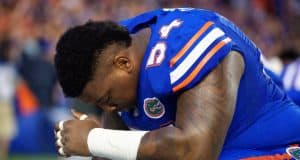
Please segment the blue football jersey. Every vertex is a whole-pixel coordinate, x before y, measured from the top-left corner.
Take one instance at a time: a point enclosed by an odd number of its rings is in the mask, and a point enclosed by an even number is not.
[[[138,96],[137,109],[129,112],[122,112],[121,116],[125,123],[131,128],[142,130],[152,130],[170,125],[174,125],[175,120],[177,97],[183,92],[191,88],[200,83],[202,79],[214,69],[231,50],[238,51],[243,56],[245,65],[244,73],[241,79],[238,94],[234,116],[227,135],[221,156],[222,159],[235,159],[242,158],[246,155],[243,150],[236,151],[236,149],[244,149],[247,151],[252,148],[255,153],[250,155],[262,155],[269,152],[255,152],[255,150],[276,149],[285,145],[300,142],[300,109],[288,99],[285,93],[279,88],[274,83],[263,71],[263,66],[260,61],[260,50],[231,22],[222,16],[212,11],[189,8],[178,8],[176,9],[164,9],[147,12],[136,17],[119,22],[124,26],[133,34],[147,27],[151,29],[151,34],[141,67],[138,86]],[[240,154],[231,154],[231,149]]]

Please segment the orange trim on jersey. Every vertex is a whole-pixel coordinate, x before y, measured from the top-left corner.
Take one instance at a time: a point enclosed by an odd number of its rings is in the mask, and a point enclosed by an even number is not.
[[[210,60],[212,56],[216,54],[218,50],[220,50],[223,46],[229,42],[230,41],[226,41],[226,39],[225,39],[221,41],[210,50],[200,62],[188,77],[183,81],[172,89],[173,91],[174,92],[175,92],[183,88],[189,84],[203,68],[207,62]]]
[[[285,153],[279,154],[278,152],[277,154],[269,155],[258,156],[245,158],[239,159],[242,160],[292,160],[292,158],[289,154]],[[300,145],[298,144],[291,144],[290,147],[297,147]]]
[[[209,21],[205,23],[197,32],[185,45],[170,61],[170,67],[172,67],[184,54],[201,35],[214,23],[211,21]]]
[[[292,157],[286,153],[282,153],[284,154],[278,154],[270,155],[260,156],[247,158],[243,158],[240,160],[292,160]]]

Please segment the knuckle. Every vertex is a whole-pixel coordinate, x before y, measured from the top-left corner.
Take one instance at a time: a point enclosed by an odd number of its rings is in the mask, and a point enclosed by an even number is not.
[[[62,130],[61,129],[60,134],[63,138],[63,134],[64,135],[68,132],[66,130]],[[57,131],[57,133],[58,133],[58,132]]]
[[[62,138],[60,142],[62,146],[65,146],[66,143],[65,142]]]
[[[67,154],[72,154],[72,151],[70,147],[68,146],[70,145],[65,145],[64,148],[64,152]]]
[[[57,150],[58,155],[63,156],[65,156],[61,154],[60,149],[59,147]]]
[[[74,120],[67,120],[69,121],[65,121],[64,124],[64,130],[67,130],[71,128],[73,121]]]
[[[66,134],[66,132],[64,131],[59,131],[61,132],[57,133],[57,137],[56,135],[57,139],[61,138],[59,139],[63,139],[63,138]]]
[[[62,132],[60,131],[56,132],[55,133],[55,139],[59,139],[62,135]]]
[[[64,122],[64,125],[70,125],[70,123],[73,123],[71,122],[75,120],[68,120]]]
[[[62,144],[64,145],[68,145],[68,139],[65,135],[62,139]]]
[[[64,152],[67,153],[68,153],[69,149],[68,145],[69,146],[67,143],[65,146],[64,144]]]

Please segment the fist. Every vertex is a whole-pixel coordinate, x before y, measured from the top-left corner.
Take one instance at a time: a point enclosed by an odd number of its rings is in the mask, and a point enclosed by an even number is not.
[[[84,120],[80,120],[78,119],[80,118],[72,120],[62,121],[61,122],[56,124],[55,129],[55,133],[56,145],[58,149],[59,154],[62,156],[67,156],[67,157],[72,155],[87,156],[91,156],[91,154],[89,151],[87,143],[87,138],[90,131],[94,128],[99,128],[100,126],[99,125],[94,119],[88,118]]]

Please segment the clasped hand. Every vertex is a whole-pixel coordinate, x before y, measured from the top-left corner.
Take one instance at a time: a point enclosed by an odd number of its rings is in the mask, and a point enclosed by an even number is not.
[[[87,140],[89,132],[94,128],[99,128],[100,126],[96,119],[80,113],[78,112],[72,111],[72,113],[74,117],[75,118],[71,120],[61,121],[55,125],[55,131],[54,129],[55,134],[56,146],[58,150],[59,155],[66,157],[68,157],[72,155],[85,156],[91,156],[91,154],[88,148]]]

